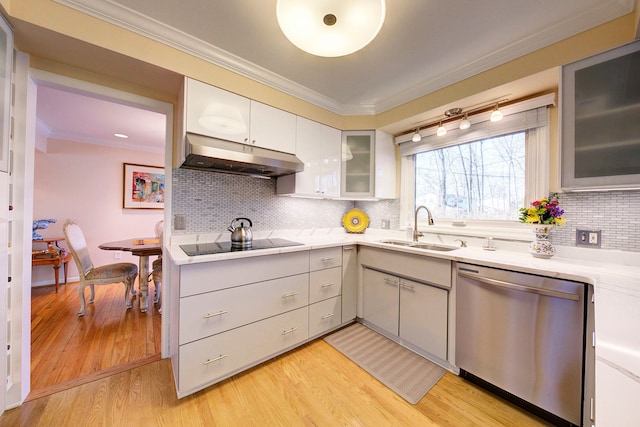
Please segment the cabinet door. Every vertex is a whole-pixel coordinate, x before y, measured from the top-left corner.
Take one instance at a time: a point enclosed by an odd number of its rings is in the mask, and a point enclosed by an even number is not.
[[[241,143],[246,143],[249,137],[250,109],[250,100],[238,95],[192,79],[186,79],[186,131]]]
[[[346,131],[342,133],[342,176],[341,195],[344,197],[370,197],[374,195],[374,131]]]
[[[447,317],[448,291],[424,284],[400,278],[400,317],[399,334],[402,339],[444,360],[447,356]]]
[[[396,151],[392,135],[376,130],[375,135],[375,173],[374,192],[376,198],[391,199],[396,198],[396,160],[395,155]]]
[[[255,101],[251,101],[251,109],[250,144],[282,152],[294,154],[296,147],[296,116],[292,114],[264,104]]]
[[[398,335],[399,303],[399,280],[397,277],[380,272],[371,269],[365,268],[363,274],[364,302],[364,319],[374,325],[394,335]]]
[[[358,281],[357,258],[357,251],[356,246],[347,246],[343,248],[342,273],[342,318],[343,322],[347,322],[356,318],[357,311],[357,289]]]
[[[290,176],[290,178],[295,181],[294,194],[309,195],[318,195],[322,192],[320,183],[321,175],[322,153],[321,146],[322,142],[321,137],[321,124],[301,117],[297,117],[296,142],[296,155],[300,160],[304,162],[304,171]]]
[[[320,188],[323,197],[340,197],[340,193],[342,149],[342,133],[337,129],[322,125],[321,128],[321,149]]]

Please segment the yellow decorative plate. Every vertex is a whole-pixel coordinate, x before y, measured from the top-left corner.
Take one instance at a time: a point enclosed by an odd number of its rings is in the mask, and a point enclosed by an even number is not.
[[[361,210],[357,209],[351,209],[344,215],[342,219],[342,223],[348,233],[363,233],[369,224],[369,218],[366,213]]]

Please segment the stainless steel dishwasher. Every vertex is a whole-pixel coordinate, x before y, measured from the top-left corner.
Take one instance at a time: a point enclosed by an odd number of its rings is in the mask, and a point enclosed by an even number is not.
[[[460,369],[461,376],[513,401],[557,425],[582,425],[585,340],[585,284],[581,283],[467,264],[458,263],[456,287],[456,364]]]

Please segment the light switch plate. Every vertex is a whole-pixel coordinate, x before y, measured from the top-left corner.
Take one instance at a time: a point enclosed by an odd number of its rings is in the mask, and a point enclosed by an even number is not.
[[[179,230],[186,230],[186,215],[184,214],[175,214],[174,217],[174,230],[178,231]]]
[[[582,246],[594,248],[601,248],[601,230],[588,230],[576,229],[576,246]]]

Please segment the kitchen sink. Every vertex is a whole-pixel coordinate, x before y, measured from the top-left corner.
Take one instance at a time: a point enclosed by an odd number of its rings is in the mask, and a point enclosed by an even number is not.
[[[385,240],[380,242],[382,243],[413,248],[440,251],[450,251],[455,250],[460,248],[454,246],[439,244],[429,243],[413,242],[409,241],[393,240]]]

